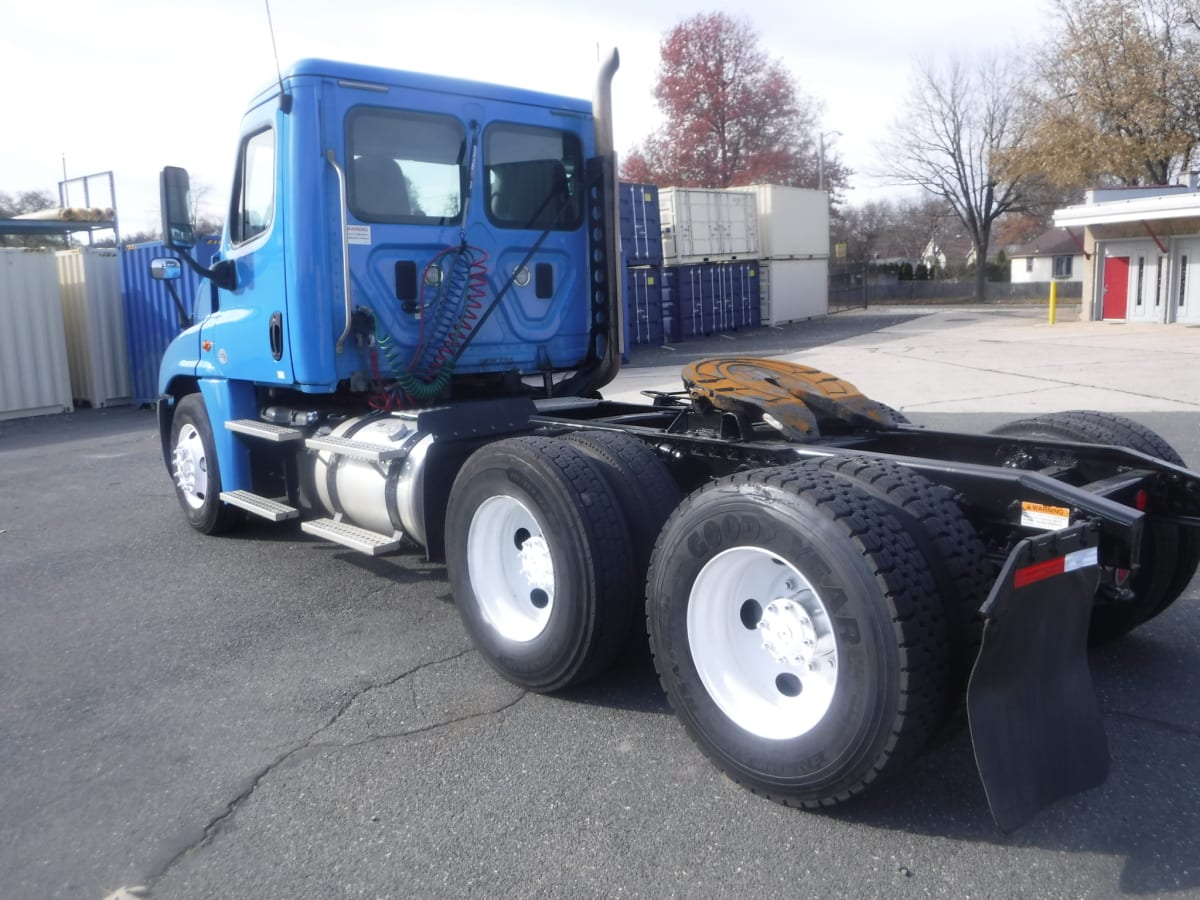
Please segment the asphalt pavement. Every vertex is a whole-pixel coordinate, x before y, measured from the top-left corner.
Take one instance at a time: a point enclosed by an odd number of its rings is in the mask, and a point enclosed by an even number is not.
[[[854,803],[816,814],[776,806],[726,780],[701,756],[672,715],[643,650],[594,684],[554,698],[525,693],[494,676],[472,649],[456,616],[444,568],[413,554],[370,559],[308,537],[293,526],[255,525],[228,537],[205,538],[186,527],[162,462],[152,412],[118,407],[0,424],[0,898],[102,897],[140,885],[154,898],[497,897],[1173,897],[1200,896],[1200,688],[1200,579],[1165,615],[1090,657],[1114,762],[1107,784],[1055,805],[1011,835],[992,824],[965,733],[930,750],[900,778]],[[777,355],[833,371],[929,427],[975,430],[1048,408],[1094,408],[1122,412],[1159,431],[1195,467],[1200,467],[1200,328],[1069,322],[1046,326],[1038,309],[879,309],[674,347],[637,348],[612,394],[678,389],[678,366],[703,355]]]

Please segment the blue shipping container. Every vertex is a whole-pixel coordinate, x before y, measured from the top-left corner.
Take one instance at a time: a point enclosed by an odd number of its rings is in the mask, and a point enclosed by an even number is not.
[[[671,320],[667,330],[670,339],[679,340],[761,326],[758,267],[757,261],[736,261],[732,262],[694,264],[667,268],[662,305],[665,320]]]
[[[679,323],[677,296],[677,290],[675,286],[675,279],[677,272],[677,267],[665,267],[661,270],[661,305],[663,314],[662,318],[664,333],[664,343],[678,342],[681,338]]]
[[[724,274],[721,280],[723,289],[722,300],[728,326],[725,330],[736,330],[742,328],[756,328],[761,326],[761,309],[759,292],[758,261],[737,261],[720,264]]]
[[[620,216],[620,231],[622,251],[628,265],[634,266],[645,265],[659,266],[663,263],[661,219],[658,188],[654,185],[621,182],[619,186]]]
[[[663,343],[662,271],[659,267],[627,268],[626,320],[632,344],[659,344]]]
[[[671,267],[672,277],[673,313],[680,340],[712,334],[716,329],[717,302],[720,295],[719,271],[716,264],[699,264]]]
[[[180,257],[176,252],[166,250],[161,241],[124,246],[120,254],[122,299],[125,317],[126,340],[131,380],[132,401],[135,406],[152,402],[158,397],[158,369],[167,346],[180,331],[176,308],[166,283],[152,279],[150,275],[150,261],[156,257]],[[189,316],[193,315],[195,296],[200,278],[184,263],[184,276],[173,283]],[[200,237],[192,254],[202,266],[209,267],[219,248],[219,237]]]

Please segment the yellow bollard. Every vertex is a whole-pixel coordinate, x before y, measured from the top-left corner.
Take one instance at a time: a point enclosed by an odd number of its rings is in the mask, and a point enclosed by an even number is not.
[[[1052,281],[1050,286],[1049,305],[1049,324],[1054,325],[1056,320],[1057,290],[1057,281]]]

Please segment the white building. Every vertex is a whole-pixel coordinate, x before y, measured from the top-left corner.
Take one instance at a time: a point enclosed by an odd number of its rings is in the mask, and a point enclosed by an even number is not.
[[[1029,243],[1012,252],[1010,257],[1011,283],[1022,283],[1061,281],[1079,282],[1083,279],[1087,261],[1081,246],[1067,233],[1054,228],[1043,233]]]
[[[1068,230],[1081,240],[1087,258],[1083,267],[1082,317],[1089,320],[1103,319],[1136,322],[1200,324],[1200,192],[1189,186],[1119,189],[1097,189],[1088,192],[1085,203],[1054,211],[1054,225]]]

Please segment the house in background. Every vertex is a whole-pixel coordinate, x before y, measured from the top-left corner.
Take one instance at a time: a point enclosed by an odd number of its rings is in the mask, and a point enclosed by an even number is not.
[[[1044,232],[1028,243],[1014,249],[1010,254],[1011,282],[1016,283],[1063,281],[1082,281],[1086,265],[1086,258],[1081,247],[1070,234],[1058,229],[1051,229]]]
[[[931,269],[956,274],[964,272],[975,262],[976,254],[971,238],[961,235],[943,237],[936,237],[930,240],[921,255],[921,262]]]
[[[1054,225],[1071,231],[1082,241],[1087,257],[1083,270],[1082,317],[1089,320],[1120,320],[1135,322],[1200,324],[1200,192],[1195,175],[1189,185],[1142,188],[1096,189],[1088,192],[1084,203],[1055,210]]]

